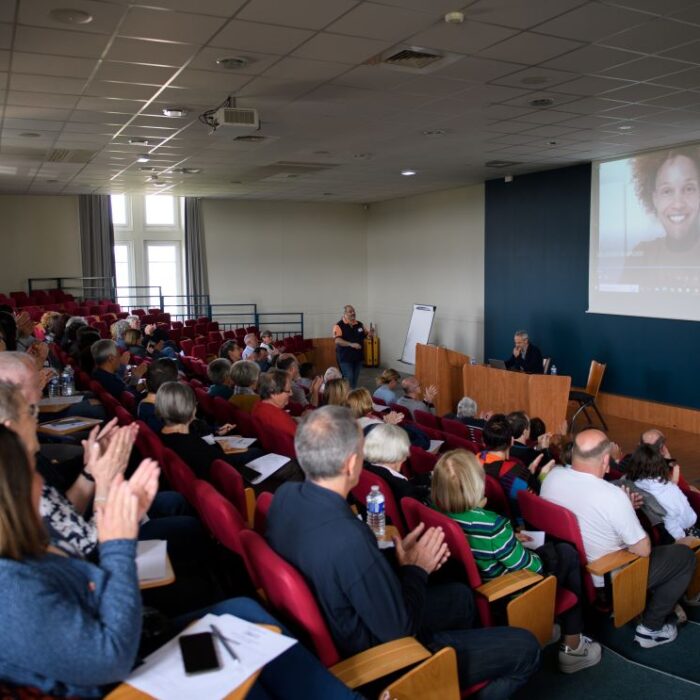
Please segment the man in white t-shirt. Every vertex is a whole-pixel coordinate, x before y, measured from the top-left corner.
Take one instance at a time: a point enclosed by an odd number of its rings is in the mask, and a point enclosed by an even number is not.
[[[545,499],[571,510],[577,517],[588,561],[592,561],[612,552],[625,549],[640,556],[650,557],[648,583],[649,599],[640,624],[636,628],[635,641],[646,648],[673,641],[677,635],[674,607],[686,591],[695,570],[695,557],[693,551],[684,545],[676,544],[651,548],[650,541],[638,520],[628,493],[603,479],[609,467],[612,444],[603,432],[591,429],[580,432],[574,440],[571,469],[555,468],[543,482],[540,495]],[[602,578],[594,576],[594,584],[598,587],[604,586]]]

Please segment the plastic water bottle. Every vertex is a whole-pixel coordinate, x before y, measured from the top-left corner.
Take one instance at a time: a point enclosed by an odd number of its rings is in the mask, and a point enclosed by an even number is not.
[[[75,388],[74,373],[72,367],[66,364],[61,377],[61,392],[63,396],[73,396],[75,392]]]
[[[470,363],[472,366],[476,366],[477,364],[477,360],[475,357],[471,357],[470,359]]]
[[[385,498],[378,485],[373,485],[367,497],[367,523],[377,538],[384,537],[386,528],[385,507]]]
[[[61,391],[60,380],[58,376],[54,376],[49,382],[48,387],[48,397],[51,398],[57,397],[61,395]]]
[[[556,365],[552,364],[550,371],[550,374],[553,375],[557,375],[558,373],[558,371]]]

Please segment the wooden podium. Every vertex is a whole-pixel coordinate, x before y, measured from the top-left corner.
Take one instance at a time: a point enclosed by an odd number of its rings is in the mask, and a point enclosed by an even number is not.
[[[423,386],[435,384],[439,391],[435,401],[438,416],[455,410],[457,402],[464,396],[469,396],[477,402],[479,410],[506,413],[517,410],[523,410],[531,417],[540,417],[545,423],[549,432],[558,432],[562,423],[566,418],[571,378],[567,376],[533,375],[496,369],[480,365],[471,365],[469,356],[444,348],[418,344],[416,348],[416,375]]]

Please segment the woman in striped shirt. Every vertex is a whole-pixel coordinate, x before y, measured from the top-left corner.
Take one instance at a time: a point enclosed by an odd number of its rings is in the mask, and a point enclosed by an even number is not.
[[[526,541],[527,537],[516,534],[507,518],[485,509],[485,472],[476,455],[464,450],[454,450],[443,455],[434,469],[431,490],[434,507],[458,523],[464,532],[478,568],[483,579],[490,580],[508,572],[525,569],[538,573],[555,575],[559,583],[582,599],[582,586],[579,557],[571,545],[564,543],[542,547],[533,552],[523,547],[521,540]],[[559,656],[559,668],[566,673],[572,673],[598,663],[601,655],[600,645],[583,635],[583,619],[580,603],[561,615],[562,638]]]

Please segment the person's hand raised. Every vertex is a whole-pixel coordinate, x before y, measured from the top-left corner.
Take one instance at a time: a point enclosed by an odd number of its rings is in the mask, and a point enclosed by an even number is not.
[[[124,474],[138,429],[136,424],[115,429],[106,449],[102,453],[99,445],[96,441],[89,445],[89,451],[86,457],[86,469],[94,478],[98,489],[108,488],[117,475]]]
[[[139,521],[138,512],[138,498],[131,490],[128,484],[120,474],[115,479],[103,504],[99,504],[96,511],[96,519],[99,543],[104,543],[111,540],[124,539],[136,539],[138,532]]]
[[[425,525],[421,523],[402,539],[398,537],[393,538],[396,550],[396,556],[401,566],[413,565],[421,568],[429,574],[438,569],[446,562],[450,555],[449,549],[444,541],[444,533],[441,528],[432,527],[425,530]]]
[[[120,363],[122,366],[126,366],[129,364],[131,357],[131,353],[128,351],[124,351],[121,355],[119,359],[120,359]]]
[[[425,388],[423,393],[424,399],[427,403],[432,403],[434,399],[438,393],[438,387],[434,385],[430,385]]]
[[[138,503],[138,520],[140,521],[147,512],[151,505],[158,490],[158,482],[160,471],[158,464],[155,460],[149,459],[145,459],[140,464],[131,477],[128,483],[132,493],[137,497]]]
[[[385,423],[395,425],[399,424],[404,418],[404,414],[396,411],[390,411],[384,414],[383,419]]]
[[[528,469],[530,473],[534,475],[537,471],[537,469],[543,458],[544,454],[540,454],[529,464]]]

